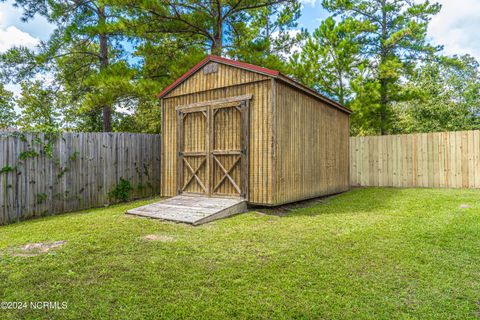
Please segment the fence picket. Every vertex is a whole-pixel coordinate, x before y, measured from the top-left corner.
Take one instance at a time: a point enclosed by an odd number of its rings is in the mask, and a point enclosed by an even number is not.
[[[406,135],[351,137],[350,141],[351,147],[350,162],[352,174],[350,178],[352,186],[382,186],[464,188],[480,188],[480,131],[463,131],[459,132],[426,133]]]
[[[39,216],[48,215],[101,206],[116,201],[109,197],[109,192],[116,187],[120,177],[126,178],[134,189],[131,193],[131,198],[149,197],[160,193],[160,136],[147,134],[101,133],[63,133],[54,138],[52,142],[48,144],[48,135],[36,133],[22,133],[0,132],[0,225]],[[149,172],[147,176],[143,166]],[[51,148],[51,153],[46,151]],[[118,148],[129,148],[124,150]]]

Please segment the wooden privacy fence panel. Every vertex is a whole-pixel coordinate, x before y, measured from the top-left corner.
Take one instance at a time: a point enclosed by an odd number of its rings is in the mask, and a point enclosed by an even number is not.
[[[128,199],[140,198],[155,195],[160,192],[160,154],[161,140],[159,135],[120,133],[65,133],[53,136],[31,133],[9,133],[0,133],[0,225],[33,217],[103,206],[119,200],[111,194],[114,189],[119,190],[119,182],[124,179],[123,186],[130,185],[131,189],[128,193]]]
[[[350,180],[352,186],[377,186],[410,187],[459,188],[480,188],[480,131],[460,131],[458,132],[424,133],[420,134],[378,136],[356,137],[350,137]]]

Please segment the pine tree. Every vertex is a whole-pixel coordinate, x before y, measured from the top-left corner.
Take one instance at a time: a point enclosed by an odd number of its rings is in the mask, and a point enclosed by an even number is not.
[[[124,77],[127,64],[121,59],[122,49],[116,23],[120,15],[114,6],[109,5],[108,1],[95,0],[71,1],[16,0],[15,4],[24,9],[23,20],[27,21],[38,15],[44,16],[50,23],[54,24],[56,28],[48,41],[42,42],[36,51],[30,51],[25,48],[15,48],[2,55],[3,67],[3,75],[9,77],[17,77],[17,81],[25,79],[40,72],[53,74],[58,83],[58,87],[66,87],[76,88],[72,84],[61,82],[74,78],[80,74],[83,76],[75,79],[78,83],[78,88],[88,86],[88,90],[96,93],[95,102],[100,103],[88,107],[101,110],[103,117],[103,131],[112,131],[112,110],[116,101],[122,94],[120,90],[125,90],[124,84],[130,80]],[[72,63],[75,67],[71,67],[67,63]],[[78,96],[78,89],[73,94]],[[86,81],[89,85],[80,82]],[[127,72],[127,77],[132,74]]]
[[[386,134],[391,131],[393,120],[392,103],[406,98],[402,93],[402,78],[411,72],[419,60],[427,58],[440,49],[427,43],[426,38],[427,27],[431,17],[439,12],[441,5],[427,1],[417,3],[410,0],[323,0],[324,7],[335,15],[344,19],[351,18],[361,23],[368,23],[371,27],[365,35],[366,40],[362,50],[369,61],[369,73],[364,79],[357,79],[353,86],[358,97],[352,107],[356,113],[354,121],[358,132]],[[372,93],[371,89],[377,91]]]
[[[14,108],[13,97],[13,93],[5,89],[1,83],[0,86],[0,130],[15,127],[16,123],[16,118],[17,116]]]
[[[290,60],[293,75],[301,82],[330,97],[338,101],[342,104],[348,104],[352,96],[352,91],[350,87],[350,81],[359,75],[364,68],[366,63],[361,56],[362,45],[365,40],[362,35],[369,26],[364,23],[359,23],[350,17],[345,20],[337,23],[332,17],[328,17],[313,33],[304,44],[300,53],[293,54]]]
[[[144,33],[153,34],[173,35],[177,38],[186,38],[193,43],[198,44],[202,47],[209,48],[209,53],[217,55],[226,55],[231,50],[239,49],[239,44],[243,44],[246,39],[252,40],[252,31],[256,28],[262,29],[255,32],[254,37],[258,37],[270,27],[270,33],[273,25],[287,26],[298,18],[300,6],[298,0],[238,0],[186,1],[177,0],[169,1],[159,1],[135,0],[124,3],[131,8],[132,16],[137,17],[131,22],[133,27],[141,29]],[[258,24],[259,18],[263,19],[262,23]]]
[[[410,79],[407,89],[411,92],[413,99],[399,104],[395,107],[400,120],[396,126],[396,131],[401,133],[451,131],[480,129],[480,72],[479,63],[473,56],[466,55],[462,56],[445,57],[441,56],[426,63],[416,70]]]

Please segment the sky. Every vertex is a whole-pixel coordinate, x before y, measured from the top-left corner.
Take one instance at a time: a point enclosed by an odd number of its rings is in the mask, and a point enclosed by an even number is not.
[[[433,18],[429,25],[428,36],[434,45],[443,45],[444,49],[443,53],[448,55],[468,53],[480,60],[480,0],[431,0],[441,4],[442,8],[441,12]],[[306,28],[311,31],[318,27],[322,19],[325,19],[329,14],[321,7],[321,0],[303,0],[303,5],[302,16],[299,21],[299,27]]]
[[[448,55],[469,53],[480,60],[480,0],[436,0],[443,6],[441,12],[432,19],[428,31],[428,37],[435,45],[444,45],[444,54]],[[42,40],[47,40],[54,27],[43,18],[38,17],[26,23],[21,21],[22,10],[12,6],[14,0],[8,0],[0,4],[0,52],[3,52],[16,45],[24,45],[32,48]],[[321,0],[301,0],[303,4],[302,15],[299,21],[299,27],[313,31],[328,14],[321,6]]]

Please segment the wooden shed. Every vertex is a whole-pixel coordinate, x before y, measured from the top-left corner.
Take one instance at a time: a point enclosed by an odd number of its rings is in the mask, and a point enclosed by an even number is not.
[[[187,193],[198,193],[210,196],[242,196],[251,204],[272,206],[345,191],[349,189],[349,109],[276,71],[216,56],[208,56],[159,94],[163,117],[163,129],[161,193],[164,197]]]

